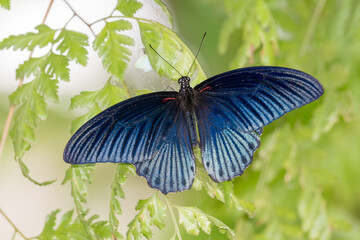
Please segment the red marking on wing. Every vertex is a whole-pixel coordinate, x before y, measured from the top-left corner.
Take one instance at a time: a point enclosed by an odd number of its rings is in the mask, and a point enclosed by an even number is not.
[[[165,98],[161,101],[163,102],[165,102],[176,99],[174,98],[170,97],[169,98]]]
[[[202,92],[207,90],[210,90],[211,88],[211,86],[208,86],[204,88],[199,91]]]

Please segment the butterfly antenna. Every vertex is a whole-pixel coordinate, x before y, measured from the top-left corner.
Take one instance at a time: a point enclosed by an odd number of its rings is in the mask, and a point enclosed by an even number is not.
[[[203,36],[199,47],[195,57],[186,76],[188,76],[196,60],[199,53],[205,37],[206,35],[206,31]]]
[[[150,45],[152,44],[149,44],[150,48],[163,60],[171,67],[182,77],[184,76],[174,67],[165,59]]]

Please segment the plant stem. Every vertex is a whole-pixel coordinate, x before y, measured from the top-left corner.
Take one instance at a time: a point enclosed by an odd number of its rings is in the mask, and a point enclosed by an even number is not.
[[[176,234],[177,235],[179,240],[182,240],[181,234],[175,217],[174,213],[172,209],[172,206],[168,200],[166,196],[164,196],[165,201],[168,207],[170,214],[171,217],[173,222]]]
[[[10,225],[12,225],[12,227],[13,227],[15,231],[14,236],[17,232],[18,233],[25,239],[27,240],[30,239],[26,237],[16,226],[9,218],[2,210],[0,207],[0,212]]]
[[[15,106],[16,105],[12,104],[9,110],[6,121],[4,126],[2,135],[0,143],[0,161],[1,163],[1,158],[5,143],[10,127],[14,114],[15,110]],[[44,17],[42,21],[42,24],[44,24],[48,16],[50,10],[53,4],[54,0],[50,0],[50,2]],[[23,84],[23,79],[22,77],[19,81],[18,87],[21,87]],[[29,60],[32,56],[33,52],[33,49],[30,53],[29,58],[28,58]]]
[[[90,30],[95,37],[96,37],[96,35],[94,31],[92,30],[91,25],[92,24],[88,24],[75,10],[68,2],[67,0],[63,0],[65,3],[71,10],[74,14],[74,16],[68,21],[65,26],[72,20],[75,15],[76,16],[86,25],[87,25]]]

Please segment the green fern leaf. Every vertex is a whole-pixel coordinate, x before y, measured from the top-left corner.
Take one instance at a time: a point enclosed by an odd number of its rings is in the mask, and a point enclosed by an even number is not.
[[[134,46],[134,41],[132,38],[122,34],[119,34],[118,32],[131,29],[132,27],[131,23],[127,21],[123,20],[119,20],[112,22],[106,22],[106,25],[98,35],[93,43],[93,48],[97,51],[99,56],[102,57],[102,61],[103,65],[112,76],[119,80],[122,80],[129,60],[130,60],[131,51],[125,46]]]
[[[235,235],[234,231],[225,224],[219,220],[211,216],[206,214],[199,209],[195,207],[184,207],[176,206],[179,213],[179,221],[184,227],[187,233],[193,235],[199,235],[200,229],[209,236],[211,233],[211,224],[215,225],[221,233],[226,233],[229,239],[236,239],[236,235]]]
[[[164,227],[165,223],[166,210],[166,206],[161,202],[156,193],[154,193],[153,196],[147,199],[139,201],[135,209],[140,211],[139,212],[132,221],[128,225],[129,228],[127,232],[127,240],[135,240],[140,239],[142,235],[148,239],[152,238],[152,233],[151,226],[154,225],[160,229]]]
[[[40,240],[54,239],[79,240],[85,240],[89,239],[85,230],[82,226],[80,217],[73,218],[74,212],[72,209],[64,214],[57,227],[56,226],[56,218],[60,210],[55,210],[46,217],[45,224],[44,228],[42,232],[37,238]],[[111,235],[108,225],[105,221],[94,221],[99,217],[95,215],[87,219],[90,225],[94,230],[94,236],[98,239],[110,239]]]
[[[118,0],[117,3],[117,5],[115,9],[121,12],[124,16],[131,17],[144,5],[136,0]]]
[[[116,216],[122,214],[122,212],[121,205],[119,200],[120,198],[124,199],[125,197],[124,193],[122,189],[122,185],[124,184],[127,179],[129,173],[133,174],[133,176],[136,172],[135,169],[133,165],[117,164],[115,176],[114,180],[111,187],[112,191],[111,192],[110,204],[109,221],[110,230],[117,240],[118,239],[124,239],[124,238],[118,231],[119,221]]]
[[[25,49],[32,50],[36,47],[43,47],[53,42],[55,31],[50,28],[46,25],[37,25],[39,26],[35,27],[38,31],[37,33],[30,32],[30,33],[18,35],[16,36],[13,35],[5,39],[0,42],[0,49],[11,48],[12,46],[14,50],[20,49],[21,50]]]
[[[100,111],[113,105],[123,100],[128,96],[127,92],[123,89],[115,86],[111,84],[109,80],[101,90],[95,91],[86,91],[82,92],[78,95],[73,97],[71,100],[70,109],[72,110],[76,108],[88,108],[89,112],[82,116],[74,120],[71,127],[71,132],[73,132],[77,129],[84,123],[92,117],[99,113]]]
[[[87,46],[89,46],[88,39],[87,35],[83,34],[82,33],[63,29],[57,38],[56,37],[55,43],[59,43],[56,49],[62,54],[63,54],[65,53],[68,58],[75,61],[75,62],[84,66],[86,66],[88,59],[87,54],[89,53],[86,49]]]

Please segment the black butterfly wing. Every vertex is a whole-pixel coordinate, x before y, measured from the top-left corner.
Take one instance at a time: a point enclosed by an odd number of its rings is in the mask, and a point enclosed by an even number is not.
[[[164,101],[164,99],[171,98],[176,98],[178,92],[157,92],[134,97],[119,103],[103,111],[87,122],[71,137],[64,151],[63,157],[66,162],[73,164],[87,164],[99,162],[134,163],[153,159],[161,147],[163,138],[169,137],[169,129],[172,124],[174,119],[173,112],[176,106],[173,101]]]
[[[172,125],[170,126],[167,138],[162,140],[163,142],[159,150],[152,160],[134,164],[138,175],[144,176],[151,187],[159,189],[162,193],[166,194],[170,192],[174,192],[187,190],[191,188],[195,175],[195,158],[193,152],[189,126],[187,122],[188,117],[186,112],[181,107],[171,109],[171,115],[174,116]]]
[[[293,69],[278,67],[249,67],[226,72],[213,77],[201,83],[194,88],[200,93],[202,101],[206,103],[210,112],[217,112],[217,118],[222,118],[228,125],[235,126],[238,131],[251,132],[263,127],[288,112],[311,102],[317,99],[323,94],[324,90],[321,84],[313,77],[303,72]]]

